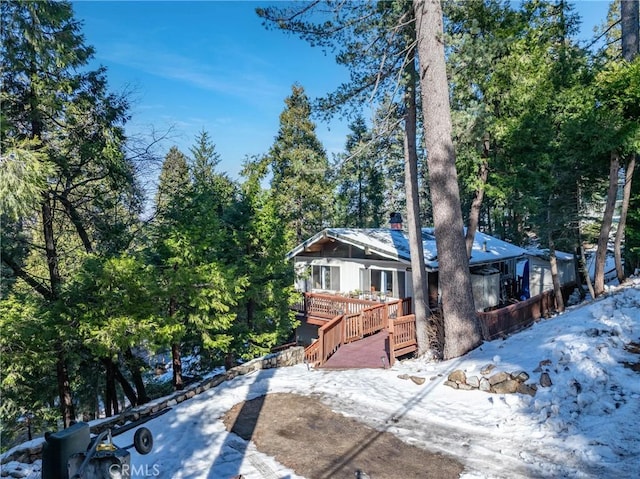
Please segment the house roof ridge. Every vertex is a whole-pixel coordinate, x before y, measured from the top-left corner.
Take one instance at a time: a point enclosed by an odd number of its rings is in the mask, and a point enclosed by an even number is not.
[[[287,255],[287,259],[291,259],[312,245],[328,237],[362,249],[367,249],[381,256],[404,262],[410,262],[409,240],[406,231],[389,228],[365,228],[327,227],[290,251]],[[475,237],[469,266],[477,266],[503,260],[521,257],[526,254],[526,249],[477,230]],[[435,227],[422,227],[421,232],[426,267],[434,270],[438,268],[436,239],[435,241]]]

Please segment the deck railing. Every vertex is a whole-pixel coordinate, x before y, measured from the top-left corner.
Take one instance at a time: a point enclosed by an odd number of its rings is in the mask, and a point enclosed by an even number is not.
[[[391,316],[399,316],[403,314],[409,314],[410,310],[411,298],[405,298],[402,300],[391,299],[383,302],[371,300],[347,297],[336,294],[314,293],[305,292],[301,294],[298,301],[293,305],[293,309],[308,315],[329,319],[334,317],[339,314],[355,314],[369,308],[374,304],[389,305]]]
[[[479,312],[478,315],[484,340],[492,340],[503,337],[529,326],[537,319],[550,314],[556,310],[556,298],[553,290],[548,290],[531,298],[487,312]],[[575,287],[575,284],[570,284],[562,287],[562,292],[565,302]]]
[[[344,316],[344,342],[347,343],[363,338],[362,332],[363,328],[362,323],[362,313],[353,313]]]
[[[338,315],[321,327],[318,332],[318,339],[305,349],[305,361],[312,366],[321,365],[338,349],[343,342],[343,323],[344,315]]]
[[[384,304],[380,304],[366,309],[361,312],[362,322],[362,329],[361,333],[362,337],[373,334],[387,327],[388,325],[388,305]]]
[[[393,353],[390,359],[392,365],[395,358],[417,350],[416,320],[414,314],[410,314],[390,321],[389,326],[390,349]]]
[[[311,344],[305,348],[305,362],[312,366],[321,365],[324,361],[320,359],[322,355],[321,352],[321,348],[322,346],[320,340],[318,339]]]
[[[335,315],[318,329],[318,339],[305,349],[305,359],[309,365],[319,366],[328,360],[342,345],[358,340],[388,328],[390,334],[390,351],[393,351],[391,362],[398,356],[415,350],[417,343],[415,333],[415,315],[402,315],[403,311],[410,311],[410,298],[380,303],[358,300],[342,301],[349,298],[341,298],[336,303],[356,305],[355,309],[360,311]],[[318,316],[338,308],[337,306],[327,307],[326,297],[316,298],[316,294],[305,293],[305,304],[312,306],[313,310],[306,313]]]
[[[361,339],[386,328],[389,332],[389,347],[391,365],[395,358],[417,350],[417,342],[415,316],[411,310],[411,298],[390,301],[381,303],[333,295],[310,293],[304,293],[298,306],[307,316],[324,317],[331,319],[319,328],[317,340],[305,349],[305,358],[308,363],[315,366],[322,364],[344,344]],[[484,340],[491,340],[505,336],[530,325],[537,319],[554,311],[556,307],[554,291],[546,291],[536,296],[492,311],[478,313]],[[576,285],[568,285],[562,288],[565,301]]]

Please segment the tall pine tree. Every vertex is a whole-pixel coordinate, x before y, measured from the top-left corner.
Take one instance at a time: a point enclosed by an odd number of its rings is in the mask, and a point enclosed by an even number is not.
[[[452,140],[452,127],[443,38],[443,17],[439,0],[414,0],[416,26],[417,50],[419,61],[419,77],[422,88],[423,112],[430,186],[434,209],[434,222],[439,264],[439,284],[442,294],[445,339],[443,355],[445,359],[461,356],[481,343],[480,328],[475,312],[469,272],[469,263],[464,239],[461,207],[455,162],[455,153]]]
[[[391,136],[398,129],[403,132],[403,153],[406,177],[404,182],[407,225],[411,252],[414,301],[420,354],[426,353],[433,344],[437,350],[442,349],[437,335],[428,334],[429,308],[427,302],[427,283],[421,239],[421,211],[419,185],[419,172],[424,174],[425,168],[419,168],[417,135],[419,86],[415,72],[416,55],[415,44],[415,24],[411,2],[400,0],[385,2],[354,2],[350,3],[316,2],[309,5],[258,9],[258,14],[280,29],[297,34],[314,46],[320,46],[337,52],[335,61],[350,68],[350,81],[318,101],[319,110],[329,117],[340,111],[349,114],[360,111],[363,104],[376,105],[385,110],[385,121],[375,126],[382,136]],[[388,127],[381,131],[381,125]]]
[[[328,224],[330,217],[330,205],[332,189],[328,179],[328,162],[325,151],[315,132],[316,125],[311,121],[311,106],[302,86],[294,83],[291,95],[285,99],[285,108],[280,115],[280,127],[276,138],[267,156],[272,175],[271,184],[275,203],[287,226],[294,232],[291,247],[319,231]]]
[[[360,228],[379,227],[383,224],[385,216],[383,208],[384,200],[384,179],[382,166],[374,148],[374,144],[363,117],[359,116],[350,125],[351,133],[347,136],[346,151],[338,160],[337,171],[335,180],[337,188],[335,225]]]
[[[235,309],[247,281],[228,260],[235,252],[232,247],[231,228],[227,218],[235,200],[235,185],[225,175],[214,171],[219,159],[207,132],[200,132],[191,151],[193,157],[188,164],[186,157],[175,148],[171,149],[164,162],[156,199],[156,214],[152,228],[154,240],[150,252],[158,273],[159,291],[159,326],[157,332],[159,346],[171,347],[174,389],[182,389],[184,385],[182,355],[207,351],[220,361],[231,348],[234,339],[232,329],[236,318]]]
[[[233,226],[228,242],[235,251],[228,263],[239,276],[246,277],[247,283],[242,293],[238,295],[238,303],[235,309],[237,317],[233,327],[233,340],[228,359],[236,358],[250,359],[268,352],[275,346],[289,340],[296,325],[295,315],[291,309],[294,287],[293,265],[284,259],[290,247],[293,231],[288,229],[276,206],[272,191],[261,187],[266,175],[267,169],[263,161],[256,159],[245,163],[242,173],[245,179],[240,188],[239,198],[227,217]]]
[[[56,378],[60,411],[65,427],[75,419],[72,383],[73,357],[78,350],[77,323],[64,313],[66,306],[61,295],[66,282],[80,263],[82,254],[113,254],[130,242],[129,226],[136,221],[140,205],[140,196],[134,179],[135,167],[123,154],[123,126],[127,116],[127,102],[124,98],[108,93],[104,69],[86,70],[87,65],[93,54],[93,49],[85,45],[70,2],[4,2],[0,5],[3,99],[1,149],[10,161],[29,155],[28,162],[42,161],[47,171],[46,184],[39,182],[36,196],[29,198],[18,210],[18,220],[3,224],[3,233],[11,231],[11,236],[3,235],[2,262],[22,284],[16,283],[16,293],[36,296],[30,304],[38,304],[47,320],[38,331],[44,337],[52,338],[49,351],[34,350],[29,352],[40,358],[43,353],[55,357],[55,365],[47,373]],[[12,356],[12,364],[18,364],[21,358]]]

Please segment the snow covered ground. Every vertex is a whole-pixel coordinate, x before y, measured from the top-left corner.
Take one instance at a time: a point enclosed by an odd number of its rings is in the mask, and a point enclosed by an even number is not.
[[[285,392],[318,396],[335,411],[357,418],[375,428],[393,433],[408,443],[453,455],[465,465],[464,479],[499,478],[637,478],[640,473],[640,374],[622,364],[640,362],[640,355],[625,350],[624,345],[640,342],[640,278],[599,300],[576,307],[557,317],[539,322],[532,327],[506,339],[486,343],[462,358],[440,363],[411,360],[398,363],[391,369],[334,371],[310,370],[305,365],[261,371],[237,378],[176,406],[169,412],[145,425],[153,432],[155,444],[150,455],[140,456],[132,450],[133,477],[224,479],[240,474],[249,479],[301,478],[225,429],[220,417],[236,403],[272,392]],[[539,387],[535,397],[517,394],[501,395],[453,389],[442,384],[451,371],[461,369],[472,375],[491,362],[498,370],[508,372],[523,370],[531,375],[529,383],[538,382],[540,361],[550,362],[546,367],[553,383],[549,388]],[[403,374],[423,377],[427,380],[422,385],[397,377]],[[131,444],[132,431],[116,438],[119,445]],[[27,467],[34,471],[40,467],[37,463]],[[400,478],[402,465],[397,464]],[[12,464],[2,468],[8,472]]]

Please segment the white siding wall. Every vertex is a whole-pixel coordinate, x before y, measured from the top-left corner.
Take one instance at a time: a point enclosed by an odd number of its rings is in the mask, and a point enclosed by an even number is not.
[[[406,271],[407,265],[403,263],[391,261],[355,260],[350,260],[334,258],[313,258],[295,257],[295,267],[298,277],[296,281],[296,286],[300,291],[337,293],[338,292],[347,293],[362,289],[360,283],[360,270],[365,267],[399,271],[405,273],[405,296],[412,296],[411,273]],[[340,291],[330,290],[313,289],[310,277],[305,278],[299,277],[313,265],[336,266],[340,268]]]
[[[553,283],[550,262],[538,257],[529,257],[530,263],[530,293],[532,297],[545,291],[553,289]],[[559,278],[561,286],[569,283],[575,281],[575,273],[574,266],[572,261],[558,261]]]

